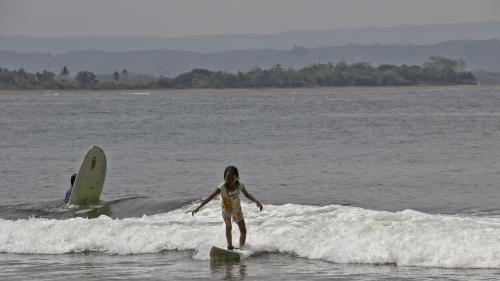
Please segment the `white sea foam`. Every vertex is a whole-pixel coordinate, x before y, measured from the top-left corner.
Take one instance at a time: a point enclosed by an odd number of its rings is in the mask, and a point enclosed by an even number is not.
[[[249,248],[252,253],[265,251],[287,253],[310,259],[319,259],[339,263],[396,264],[396,265],[459,268],[500,268],[500,218],[486,218],[431,215],[409,210],[398,212],[373,211],[360,208],[333,205],[324,207],[289,204],[277,206],[267,205],[261,214],[253,204],[242,203],[247,223]],[[194,259],[207,259],[211,245],[225,246],[224,226],[220,216],[219,202],[213,202],[203,209],[194,217],[189,213],[194,206],[189,206],[166,213],[138,218],[114,219],[104,216],[95,219],[75,218],[64,220],[46,219],[0,220],[0,252],[53,254],[88,251],[97,251],[109,254],[131,254],[154,253],[166,250],[195,250]],[[235,224],[233,229],[234,241],[238,241],[238,229]]]

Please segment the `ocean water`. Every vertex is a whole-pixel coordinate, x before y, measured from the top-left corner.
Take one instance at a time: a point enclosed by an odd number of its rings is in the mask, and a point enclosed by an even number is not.
[[[81,91],[59,92],[52,91],[0,92],[0,280],[338,280],[500,280],[500,87],[463,87],[346,88],[259,90],[114,91],[110,92]],[[247,189],[265,205],[262,213],[249,201],[242,202],[248,230],[247,255],[240,263],[211,264],[208,253],[212,245],[225,246],[224,227],[220,214],[220,200],[214,200],[193,217],[190,212],[223,180],[224,167],[236,164]],[[71,174],[77,171],[84,154],[93,145],[100,145],[108,156],[108,172],[100,204],[83,208],[69,207],[62,202]],[[234,242],[239,235],[236,225],[233,229]]]

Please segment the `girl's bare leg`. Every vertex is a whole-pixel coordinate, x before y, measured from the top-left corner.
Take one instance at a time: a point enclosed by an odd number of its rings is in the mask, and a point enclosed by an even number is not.
[[[240,236],[239,243],[240,248],[243,248],[245,244],[246,240],[246,234],[247,232],[245,223],[244,219],[237,223],[239,227],[240,232]]]
[[[226,232],[226,236],[228,248],[229,250],[231,246],[232,248],[232,228],[231,219],[225,219]]]

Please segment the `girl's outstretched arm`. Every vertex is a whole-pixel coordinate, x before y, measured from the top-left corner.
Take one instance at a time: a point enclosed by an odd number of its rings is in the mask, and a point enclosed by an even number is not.
[[[217,189],[209,195],[209,197],[202,201],[202,202],[197,208],[192,211],[192,215],[194,216],[204,205],[208,203],[216,196],[221,192],[220,189]]]
[[[244,186],[243,185],[242,191],[245,196],[250,200],[255,203],[256,203],[257,207],[259,207],[260,211],[264,210],[263,209],[263,205],[253,196],[248,192]]]

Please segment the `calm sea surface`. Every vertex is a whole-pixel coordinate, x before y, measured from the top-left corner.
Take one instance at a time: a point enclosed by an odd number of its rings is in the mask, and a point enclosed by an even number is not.
[[[472,280],[500,279],[500,87],[460,87],[344,88],[237,91],[223,90],[76,92],[39,91],[33,92],[0,92],[0,280],[220,280],[337,280],[423,280],[427,279]],[[253,204],[243,203],[248,229],[248,257],[238,264],[211,264],[207,254],[212,245],[225,246],[224,229],[218,201],[212,202],[193,218],[189,212],[223,180],[223,170],[228,165],[236,165],[248,190],[265,205],[261,214]],[[84,155],[93,144],[102,147],[107,155],[108,171],[101,204],[84,210],[67,207],[63,201],[71,174],[77,171]],[[233,233],[236,239],[239,231],[234,226]]]

